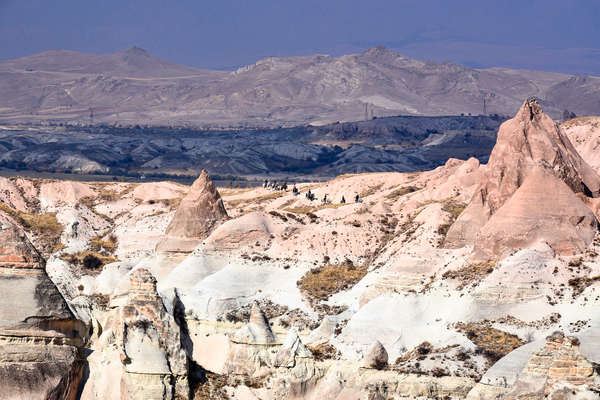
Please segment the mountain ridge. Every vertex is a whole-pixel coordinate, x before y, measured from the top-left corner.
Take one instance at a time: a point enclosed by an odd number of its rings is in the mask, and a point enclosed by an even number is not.
[[[0,122],[27,122],[56,121],[80,124],[147,125],[206,127],[272,127],[343,121],[354,121],[386,116],[407,115],[514,114],[525,97],[536,96],[550,115],[558,119],[565,108],[579,115],[600,114],[600,77],[501,68],[475,69],[452,63],[414,60],[382,46],[374,47],[363,52],[335,57],[320,54],[295,57],[268,57],[231,72],[199,69],[171,63],[154,56],[142,49],[134,46],[114,54],[92,55],[61,50],[53,50],[14,60],[0,61],[0,91],[5,94],[0,100]]]

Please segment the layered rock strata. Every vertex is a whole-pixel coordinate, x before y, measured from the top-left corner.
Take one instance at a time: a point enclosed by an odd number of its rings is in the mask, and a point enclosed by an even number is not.
[[[27,238],[24,232],[7,218],[0,219],[0,289],[3,304],[0,308],[0,397],[4,399],[75,399],[84,369],[83,352],[81,348],[86,337],[86,331],[84,325],[76,319],[56,287],[46,274],[44,260]]]
[[[513,400],[526,399],[533,400],[549,398],[550,394],[563,387],[574,387],[573,392],[585,392],[591,389],[600,390],[600,381],[594,365],[583,357],[579,350],[579,340],[574,337],[566,337],[562,332],[556,332],[547,338],[545,346],[532,355],[513,387],[502,399]]]

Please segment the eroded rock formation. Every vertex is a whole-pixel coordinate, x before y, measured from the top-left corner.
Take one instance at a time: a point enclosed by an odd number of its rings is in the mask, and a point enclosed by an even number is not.
[[[56,287],[48,277],[45,271],[43,259],[27,238],[22,230],[3,217],[0,222],[0,292],[2,296],[2,307],[0,307],[0,397],[4,399],[75,399],[84,368],[83,354],[81,348],[86,335],[84,325],[76,319]]]
[[[179,328],[174,319],[166,310],[161,299],[156,290],[156,280],[147,269],[137,269],[130,275],[130,288],[128,302],[122,309],[123,336],[121,360],[124,366],[124,371],[122,385],[122,397],[129,399],[161,399],[165,400],[180,399],[185,399],[189,398],[188,365],[187,356],[182,348]]]
[[[274,366],[278,348],[277,338],[272,331],[268,321],[264,313],[256,302],[252,306],[250,314],[249,322],[244,326],[233,333],[230,338],[231,342],[230,351],[225,370],[230,373],[251,375],[263,368],[269,368]]]
[[[562,332],[556,332],[547,338],[545,346],[532,355],[513,387],[502,399],[509,400],[519,400],[523,399],[534,400],[540,400],[548,398],[557,399],[566,397],[550,396],[552,392],[560,391],[562,387],[571,386],[570,393],[585,392],[590,388],[600,389],[597,372],[594,365],[583,357],[579,351],[579,340],[574,337],[566,337]]]
[[[276,355],[275,362],[275,367],[286,367],[290,368],[295,366],[298,358],[312,358],[312,353],[302,342],[296,330],[293,327],[288,333],[283,344]]]
[[[199,177],[194,181],[188,193],[182,200],[165,232],[166,240],[159,244],[158,250],[173,252],[190,252],[219,225],[229,218],[220,195],[207,173],[204,169]]]
[[[386,367],[388,362],[388,354],[384,347],[379,341],[375,341],[375,342],[366,355],[363,361],[363,366],[366,368],[382,369]]]
[[[449,230],[446,241],[448,247],[459,247],[474,242],[479,257],[500,257],[507,251],[526,247],[537,240],[546,240],[560,254],[568,254],[580,251],[589,244],[597,225],[597,221],[578,196],[598,197],[600,193],[600,178],[577,152],[565,134],[542,110],[536,99],[527,99],[514,118],[504,123],[500,128],[497,140],[479,187],[468,206]],[[558,225],[556,229],[547,230],[550,224]]]

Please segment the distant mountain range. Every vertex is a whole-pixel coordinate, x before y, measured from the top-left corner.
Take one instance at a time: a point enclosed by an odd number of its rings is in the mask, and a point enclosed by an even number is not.
[[[337,121],[356,121],[384,116],[407,115],[514,114],[526,97],[535,96],[540,99],[546,112],[558,119],[565,108],[579,115],[600,114],[600,77],[498,68],[474,69],[451,63],[423,62],[408,58],[384,47],[376,47],[359,54],[332,57],[324,55],[284,58],[267,58],[232,72],[204,70],[175,64],[159,59],[136,46],[115,54],[95,55],[64,51],[49,51],[19,59],[0,62],[0,123],[15,123],[52,121],[76,124],[104,124],[130,126],[181,126],[211,128],[268,127],[331,123]]]

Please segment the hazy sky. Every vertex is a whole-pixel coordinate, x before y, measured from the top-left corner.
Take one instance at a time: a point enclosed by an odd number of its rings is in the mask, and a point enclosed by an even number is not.
[[[600,75],[600,0],[482,0],[476,1],[454,0],[365,0],[361,1],[349,0],[173,0],[169,1],[147,0],[132,1],[122,0],[0,0],[0,59],[16,58],[50,49],[63,49],[94,53],[113,53],[135,44],[160,57],[178,63],[205,68],[229,68],[252,63],[265,56],[289,56],[321,53],[336,55],[361,51],[374,45],[383,45],[395,49],[408,56],[426,60],[451,61],[475,67],[506,66]]]

